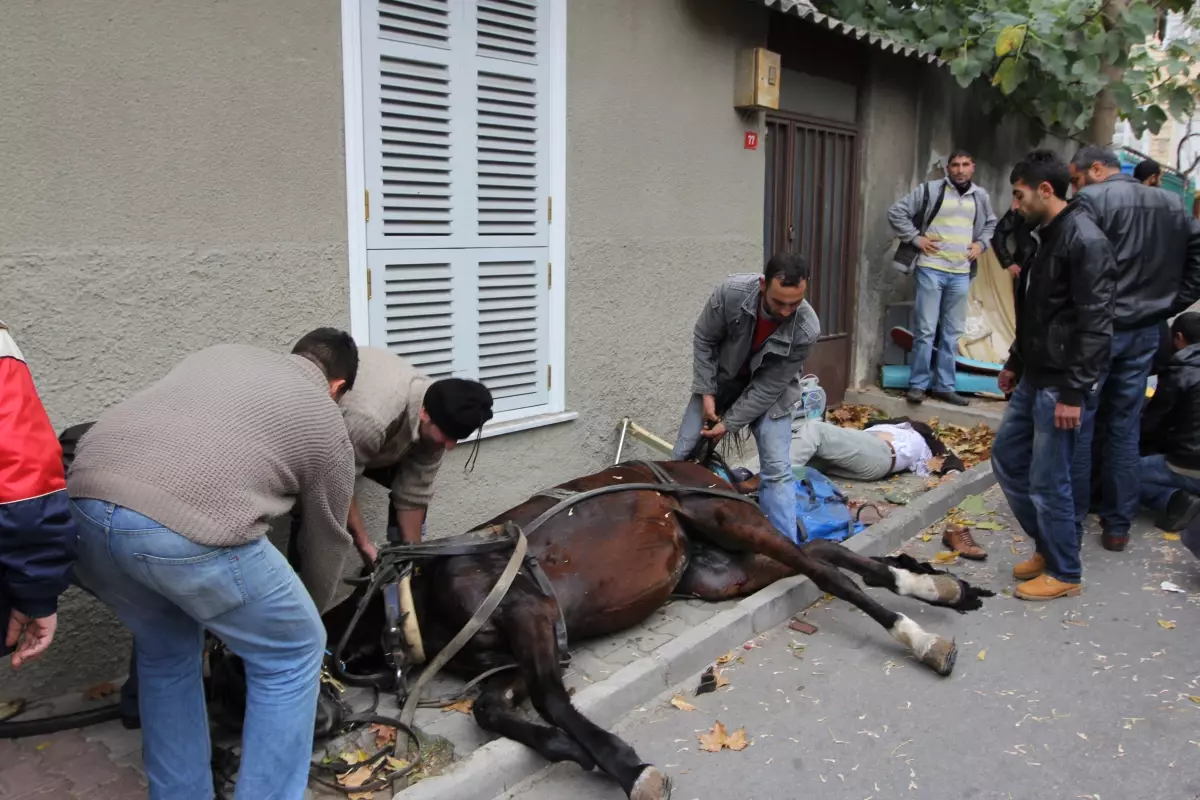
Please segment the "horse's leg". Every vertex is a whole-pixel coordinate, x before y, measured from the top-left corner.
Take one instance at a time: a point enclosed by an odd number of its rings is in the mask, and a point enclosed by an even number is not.
[[[519,718],[515,710],[518,700],[514,683],[520,683],[521,679],[509,673],[501,673],[486,680],[473,707],[474,718],[481,728],[514,740],[531,748],[551,762],[574,761],[586,771],[592,770],[596,763],[581,746],[559,729],[526,721]]]
[[[795,570],[765,556],[747,552],[741,553],[731,553],[713,546],[703,541],[694,540],[690,542],[691,556],[688,565],[675,590],[675,594],[686,595],[715,602],[749,595],[783,578],[795,574]]]
[[[689,534],[734,552],[748,551],[767,556],[792,568],[811,579],[822,590],[855,605],[886,629],[895,639],[908,647],[922,662],[944,676],[952,672],[957,655],[956,644],[924,630],[910,618],[888,609],[869,596],[851,579],[836,567],[809,554],[803,549],[781,536],[760,512],[738,501],[705,499],[700,502],[693,501],[682,504],[681,517]]]
[[[963,613],[981,608],[983,598],[994,596],[994,592],[970,584],[948,573],[921,562],[908,555],[892,556],[879,559],[862,556],[835,542],[815,541],[804,545],[804,552],[825,562],[860,575],[867,586],[885,588],[898,595],[913,597],[933,605],[947,607]]]
[[[562,679],[560,656],[553,625],[557,612],[553,600],[524,595],[518,602],[506,606],[504,615],[497,623],[507,638],[534,707],[545,720],[563,731],[584,749],[599,768],[613,777],[632,800],[661,800],[668,796],[668,782],[663,772],[641,760],[631,746],[593,723],[574,707]]]

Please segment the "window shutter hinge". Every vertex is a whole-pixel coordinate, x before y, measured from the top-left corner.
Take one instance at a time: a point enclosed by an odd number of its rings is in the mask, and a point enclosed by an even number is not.
[[[367,284],[367,296],[368,300],[372,300],[372,272],[369,267],[366,272]]]
[[[550,389],[552,385],[552,369],[551,365],[547,365],[547,388]]]
[[[552,288],[552,263],[548,263],[548,290]]]
[[[370,199],[369,190],[364,190],[364,201],[365,219],[368,223],[370,219]]]
[[[548,222],[552,222],[552,197],[548,195],[547,200],[547,216]]]

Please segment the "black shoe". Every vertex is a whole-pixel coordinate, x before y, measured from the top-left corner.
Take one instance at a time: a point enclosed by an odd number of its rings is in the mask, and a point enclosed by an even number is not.
[[[913,388],[908,391],[906,398],[907,402],[911,404],[918,405],[922,403],[925,400],[926,392],[922,389]]]
[[[1174,491],[1169,500],[1166,509],[1155,521],[1155,525],[1162,530],[1170,532],[1177,532],[1186,528],[1200,513],[1200,498],[1183,489]]]
[[[969,400],[956,392],[950,391],[945,392],[933,392],[932,396],[937,399],[951,404],[957,406],[962,406],[964,407],[969,405]]]

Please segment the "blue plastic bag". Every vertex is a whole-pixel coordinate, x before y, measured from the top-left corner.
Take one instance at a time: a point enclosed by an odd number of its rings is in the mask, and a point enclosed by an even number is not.
[[[796,503],[797,522],[803,537],[806,541],[821,540],[840,542],[865,529],[864,525],[855,521],[854,516],[849,507],[848,499],[830,479],[812,467],[798,467],[793,469]]]

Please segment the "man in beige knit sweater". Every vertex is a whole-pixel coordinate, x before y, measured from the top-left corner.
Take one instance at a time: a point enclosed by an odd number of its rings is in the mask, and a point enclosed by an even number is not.
[[[243,345],[217,345],[190,356],[155,384],[104,412],[80,442],[67,479],[72,511],[79,529],[77,580],[115,610],[135,636],[144,762],[152,800],[209,800],[213,794],[208,725],[202,683],[203,630],[210,630],[245,662],[247,693],[241,764],[236,799],[296,800],[305,795],[325,635],[319,613],[334,593],[351,539],[346,526],[354,484],[354,452],[336,401],[356,383],[358,351],[349,334],[325,327],[304,336],[291,356]],[[305,522],[299,543],[303,583],[266,536],[271,521],[288,513],[298,496]]]
[[[354,388],[340,402],[354,451],[357,472],[390,489],[389,536],[407,543],[420,542],[428,505],[433,497],[433,484],[444,454],[469,437],[492,418],[492,396],[480,382],[455,378],[433,381],[401,357],[381,348],[365,347],[359,350],[360,372]],[[369,567],[374,562],[377,551],[370,538],[356,497],[352,502],[348,525],[356,547]]]

